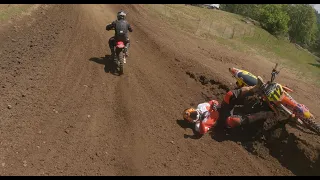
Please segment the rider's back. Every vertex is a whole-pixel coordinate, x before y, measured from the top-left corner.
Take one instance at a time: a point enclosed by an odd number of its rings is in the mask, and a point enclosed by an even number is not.
[[[118,20],[114,21],[115,33],[115,37],[119,38],[124,37],[124,38],[128,38],[128,31],[130,27],[129,23],[126,20],[122,19],[120,20]]]

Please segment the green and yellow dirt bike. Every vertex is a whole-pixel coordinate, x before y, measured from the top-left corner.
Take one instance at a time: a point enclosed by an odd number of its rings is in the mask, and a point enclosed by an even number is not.
[[[276,76],[280,71],[277,70],[278,63],[272,70],[271,77],[271,81],[269,81],[263,85],[260,93],[257,94],[262,101],[266,101],[272,110],[280,117],[287,117],[294,120],[298,124],[307,128],[320,135],[320,125],[315,122],[315,117],[311,113],[308,108],[304,105],[299,103],[290,96],[289,92],[293,92],[293,90],[274,81]],[[236,84],[238,88],[246,86],[252,86],[256,85],[257,81],[257,77],[249,72],[247,71],[235,68],[228,68],[233,77],[237,80]]]

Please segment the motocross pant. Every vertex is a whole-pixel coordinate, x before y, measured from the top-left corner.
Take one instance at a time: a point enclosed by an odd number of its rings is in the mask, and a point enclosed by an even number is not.
[[[235,105],[238,104],[243,104],[244,98],[246,97],[241,96],[242,89],[236,89],[228,92],[225,96],[221,106],[221,113],[222,117],[225,121],[228,128],[231,128],[239,126],[245,124],[256,122],[256,121],[274,117],[274,113],[271,111],[262,111],[255,113],[244,115],[235,115],[231,114],[232,110],[233,110]]]
[[[127,37],[119,37],[115,38],[115,36],[114,36],[110,38],[108,44],[109,42],[109,47],[111,51],[112,57],[115,53],[115,51],[116,41],[119,40],[123,41],[126,47],[125,48],[125,52],[128,56],[128,51],[130,44],[130,39]]]

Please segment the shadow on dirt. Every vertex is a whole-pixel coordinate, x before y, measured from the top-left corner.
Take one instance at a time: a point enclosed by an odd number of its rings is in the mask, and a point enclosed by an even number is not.
[[[188,129],[188,128],[192,130],[193,132],[193,134],[192,135],[184,134],[184,138],[198,139],[202,137],[194,131],[193,126],[193,124],[189,123],[184,120],[182,120],[178,119],[177,121],[176,119],[177,124],[182,128],[184,129]]]
[[[296,127],[295,125],[291,125],[287,120],[275,123],[275,120],[265,120],[267,121],[262,121],[232,129],[228,129],[224,128],[223,122],[219,122],[209,133],[214,140],[219,142],[226,141],[233,141],[240,145],[241,144],[247,151],[264,159],[267,159],[269,154],[275,158],[280,162],[282,166],[287,168],[295,175],[307,176],[320,175],[320,159],[317,155],[320,151],[310,147],[308,143],[303,141],[293,134],[288,132],[288,126]],[[202,94],[203,102],[215,97],[221,101],[223,94],[230,89],[221,83],[199,74],[188,72],[186,74],[191,78],[196,80],[199,84],[203,85],[203,92],[199,92]],[[183,128],[192,128],[192,125],[177,119],[177,123]],[[185,134],[185,138],[189,138],[193,136]],[[302,128],[297,127],[295,128],[303,130]],[[305,131],[300,131],[303,133],[308,133]],[[309,158],[311,157],[318,157],[316,158]],[[198,139],[197,137],[192,139]]]
[[[281,164],[292,172],[296,175],[303,176],[307,176],[320,175],[320,162],[319,157],[314,163],[310,160],[299,146],[303,146],[303,142],[301,142],[294,134],[289,134],[286,128],[286,121],[275,125],[268,130],[264,130],[263,122],[258,122],[254,124],[249,125],[233,129],[227,131],[222,128],[216,127],[209,133],[215,141],[221,142],[227,140],[236,142],[241,145],[249,152],[260,157],[265,159],[266,155],[269,154],[278,160]]]
[[[88,60],[91,61],[95,62],[99,64],[105,65],[104,70],[106,73],[110,73],[114,75],[118,75],[115,73],[114,72],[115,66],[111,58],[112,58],[111,55],[107,55],[104,57],[93,57]]]

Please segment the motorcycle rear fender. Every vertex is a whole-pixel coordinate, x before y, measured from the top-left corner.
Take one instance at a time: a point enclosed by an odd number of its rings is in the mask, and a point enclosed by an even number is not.
[[[125,46],[123,42],[122,41],[118,41],[116,47],[119,48],[124,48]]]

